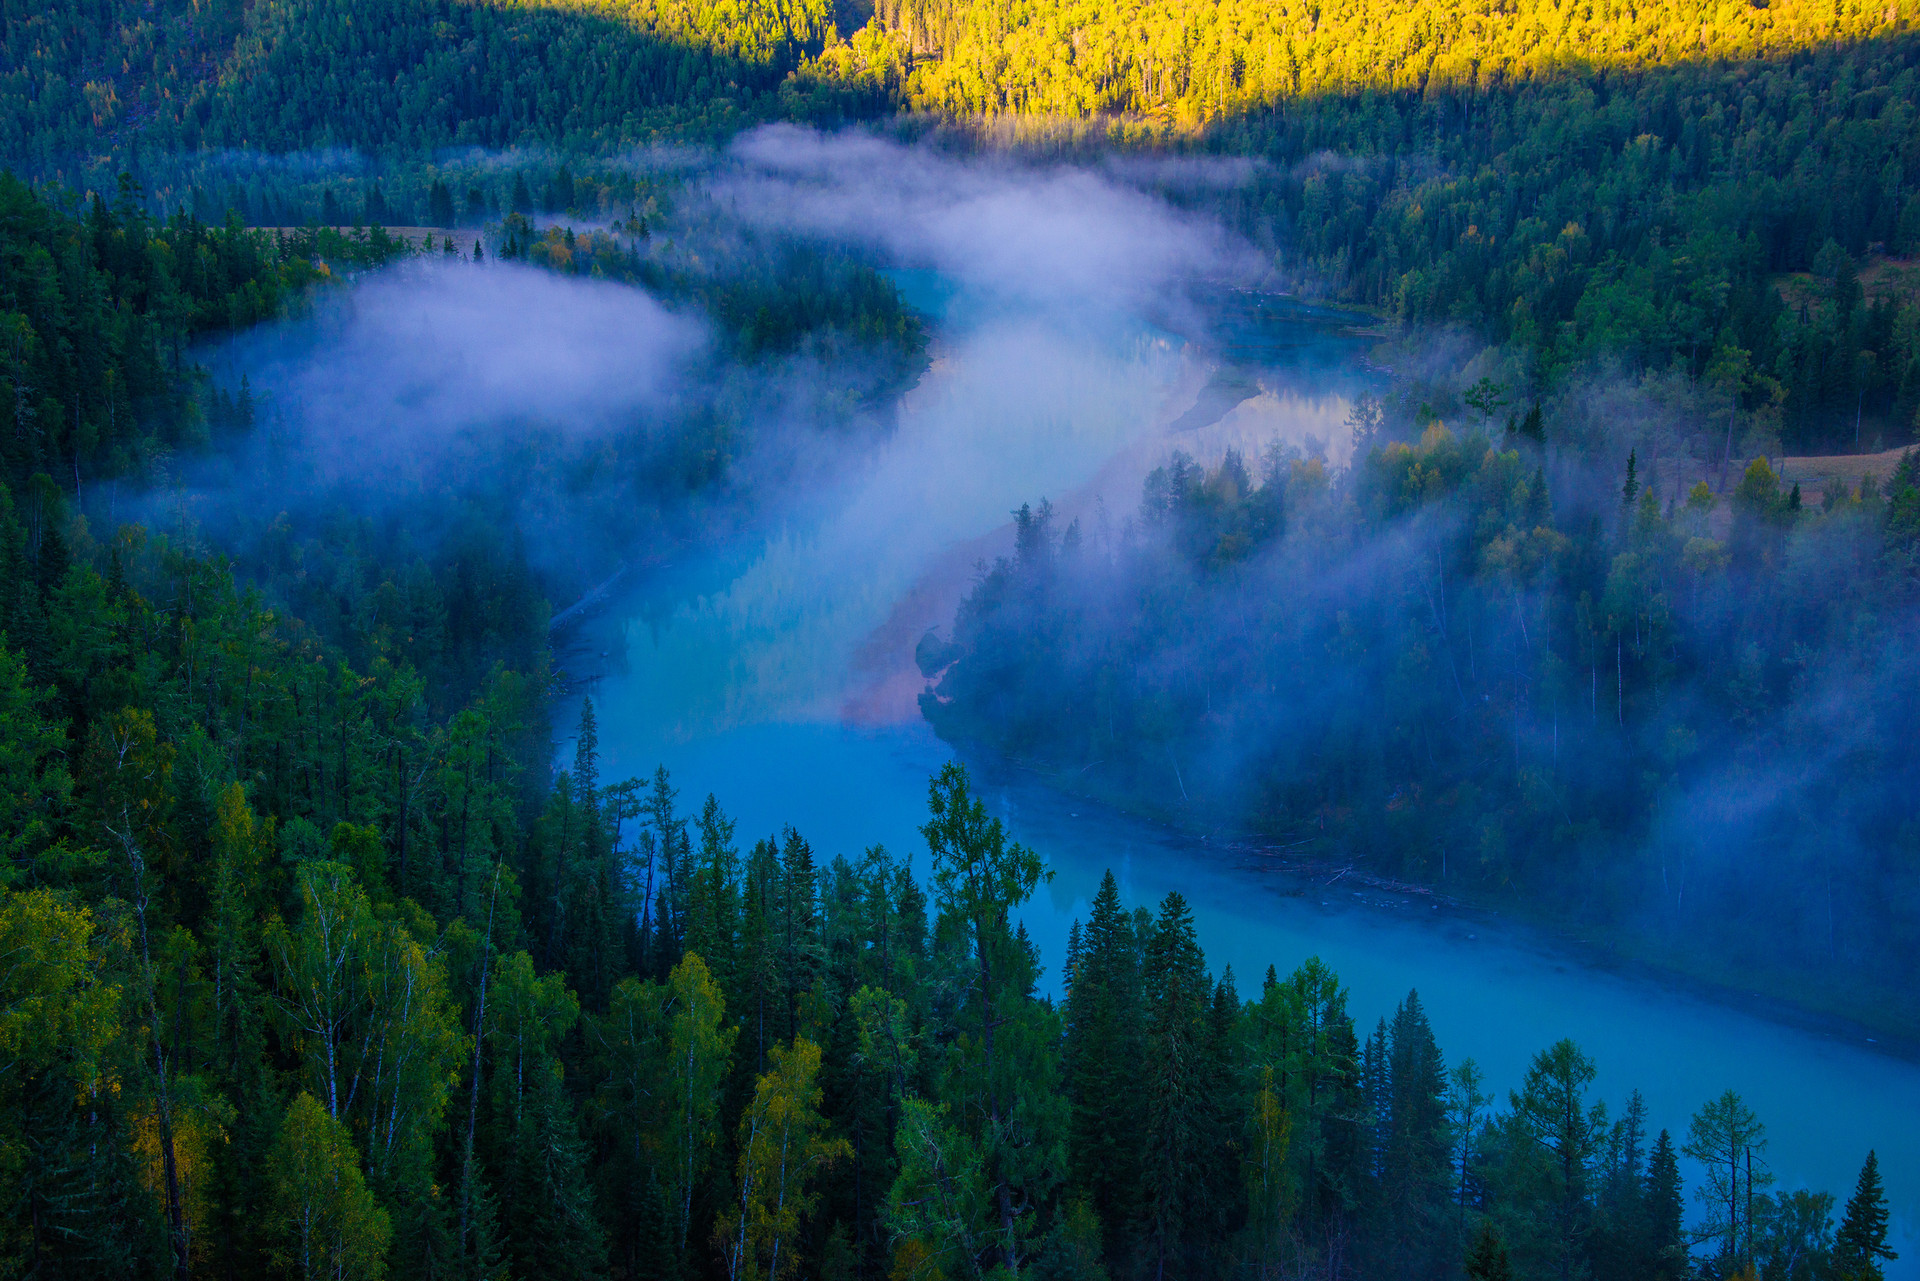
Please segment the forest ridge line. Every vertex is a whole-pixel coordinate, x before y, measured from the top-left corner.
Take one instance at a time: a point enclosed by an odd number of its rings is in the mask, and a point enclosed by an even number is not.
[[[828,122],[908,110],[950,115],[1128,119],[1149,135],[1272,110],[1317,97],[1380,93],[1469,97],[1553,79],[1779,60],[1901,38],[1912,31],[1920,6],[1782,0],[1768,5],[1507,3],[1253,3],[1249,0],[1106,4],[1085,0],[1007,8],[993,0],[889,0],[849,13],[821,1],[670,4],[648,0],[279,0],[258,4],[83,5],[59,0],[32,13],[8,13],[0,53],[0,98],[8,109],[0,144],[15,165],[50,172],[102,151],[236,148],[283,152],[328,145],[379,149],[532,144],[603,147],[674,136],[716,137],[769,117]]]

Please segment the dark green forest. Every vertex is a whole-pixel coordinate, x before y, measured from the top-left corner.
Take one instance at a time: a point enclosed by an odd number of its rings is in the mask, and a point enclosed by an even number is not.
[[[1181,896],[1128,914],[1110,876],[1066,956],[1060,1000],[1039,995],[1042,963],[1015,917],[1048,871],[988,814],[957,766],[930,781],[924,881],[884,848],[826,858],[794,830],[748,838],[712,799],[685,805],[663,770],[650,781],[602,779],[591,703],[583,710],[572,767],[547,782],[540,682],[499,669],[458,712],[434,715],[409,664],[354,666],[211,559],[130,527],[97,542],[43,476],[0,505],[7,635],[28,638],[0,661],[0,749],[9,813],[1,1093],[7,1267],[24,1275],[827,1277],[1353,1275],[1679,1277],[1689,1269],[1678,1156],[1704,1163],[1704,1252],[1719,1276],[1873,1277],[1886,1250],[1886,1206],[1871,1153],[1843,1210],[1828,1193],[1771,1191],[1765,1167],[1748,1163],[1765,1126],[1734,1094],[1706,1101],[1683,1135],[1651,1131],[1640,1100],[1592,1098],[1593,1061],[1570,1041],[1544,1049],[1507,1100],[1491,1099],[1472,1061],[1447,1065],[1413,993],[1387,1020],[1358,1023],[1336,976],[1310,958],[1242,998],[1230,973],[1211,974]]]
[[[1920,451],[1883,476],[1802,492],[1773,461],[1906,446],[1920,423],[1920,45],[1913,2],[1614,5],[1132,1],[0,0],[0,527],[0,1276],[915,1281],[1217,1278],[1877,1281],[1894,1253],[1876,1155],[1849,1189],[1782,1188],[1765,1164],[1765,1121],[1731,1090],[1660,1126],[1637,1093],[1599,1097],[1600,1046],[1546,1045],[1504,1097],[1437,1044],[1418,997],[1363,1012],[1319,959],[1281,955],[1261,977],[1214,970],[1181,895],[1129,912],[1110,874],[1062,957],[1041,957],[1019,915],[1049,876],[952,765],[930,780],[923,849],[814,850],[800,831],[738,832],[719,799],[603,774],[591,701],[556,769],[554,607],[733,529],[783,482],[801,490],[889,424],[931,357],[926,325],[860,253],[743,226],[694,177],[735,134],[770,121],[863,126],[955,156],[993,152],[1011,166],[1115,160],[1111,178],[1225,225],[1258,251],[1252,287],[1345,303],[1378,319],[1391,391],[1359,400],[1351,466],[1285,452],[1165,461],[1117,529],[1022,507],[1013,554],[983,568],[952,626],[919,647],[933,727],[1106,801],[1600,938],[1602,948],[1912,1034],[1920,931],[1919,717]],[[218,371],[229,342],[323,329],[354,281],[373,270],[532,271],[639,287],[709,336],[674,398],[584,445],[536,422],[495,458],[381,509],[299,467],[299,410]],[[581,533],[562,562],[526,545],[530,499],[562,495]]]
[[[0,360],[0,388],[11,407],[12,429],[0,451],[6,476],[16,484],[34,472],[47,472],[73,487],[87,481],[145,474],[166,453],[203,446],[231,421],[233,410],[225,400],[213,399],[187,351],[193,341],[281,316],[329,272],[322,254],[345,266],[372,266],[389,259],[398,247],[372,234],[357,238],[329,231],[287,240],[249,231],[232,218],[214,226],[182,213],[161,222],[148,214],[130,178],[112,198],[95,194],[75,215],[10,176],[0,175],[0,312],[8,339]]]
[[[573,197],[574,176],[528,150],[516,175],[462,166],[460,148],[559,147],[585,157],[661,141],[713,141],[768,119],[837,122],[915,107],[914,130],[985,121],[1036,119],[1034,152],[1094,155],[1107,145],[1259,161],[1229,189],[1180,193],[1266,246],[1279,281],[1418,325],[1460,326],[1508,352],[1518,375],[1537,388],[1559,387],[1601,368],[1681,372],[1758,419],[1764,439],[1789,452],[1819,453],[1911,440],[1920,394],[1916,285],[1883,265],[1920,249],[1920,157],[1914,140],[1915,16],[1902,9],[1781,3],[1731,12],[1677,4],[1627,12],[1534,6],[1439,12],[1420,6],[1250,10],[1213,0],[1134,6],[1076,3],[995,19],[984,5],[883,5],[878,8],[452,3],[169,3],[150,8],[68,3],[6,10],[3,157],[20,172],[106,189],[127,168],[165,205],[219,224],[230,209],[256,225],[466,223],[542,208],[607,213],[614,182]],[[1853,283],[1811,296],[1793,281],[1808,272]]]
[[[784,77],[833,30],[830,5],[685,5],[586,0],[470,4],[447,0],[271,0],[170,0],[138,8],[105,0],[10,1],[5,11],[4,153],[16,164],[49,174],[72,173],[91,156],[240,149],[272,153],[341,147],[412,153],[453,146],[500,147],[539,142],[579,151],[655,137],[725,133],[772,111]]]
[[[1018,549],[982,574],[945,639],[922,641],[921,666],[941,679],[921,704],[941,733],[1037,762],[1075,787],[1174,817],[1283,838],[1299,854],[1510,903],[1555,904],[1570,923],[1644,936],[1643,946],[1685,954],[1720,980],[1762,974],[1809,994],[1843,976],[1846,1008],[1910,1027],[1918,1016],[1905,975],[1920,932],[1920,831],[1912,821],[1916,516],[1920,511],[1920,453],[1909,453],[1885,480],[1829,485],[1815,502],[1756,459],[1722,497],[1703,480],[1661,499],[1631,454],[1620,474],[1555,438],[1578,435],[1573,405],[1482,429],[1430,425],[1415,444],[1376,442],[1342,473],[1277,448],[1251,465],[1236,454],[1210,470],[1179,453],[1149,476],[1138,512],[1100,539],[1075,521],[1062,530],[1047,503],[1018,513]],[[1362,431],[1394,430],[1378,403],[1361,403]]]
[[[173,532],[195,548],[211,540],[229,551],[239,575],[363,667],[381,658],[412,664],[440,712],[471,698],[497,662],[529,675],[546,670],[548,601],[572,600],[630,555],[663,556],[706,521],[723,520],[737,460],[754,452],[770,400],[826,435],[854,438],[881,431],[891,399],[923,369],[927,335],[887,281],[862,262],[811,245],[751,241],[697,201],[664,216],[658,194],[646,200],[664,237],[636,234],[542,232],[517,212],[468,239],[448,234],[430,251],[371,227],[247,230],[231,211],[217,228],[184,211],[161,222],[145,212],[130,179],[112,203],[96,196],[74,211],[10,178],[0,180],[0,319],[10,335],[0,385],[15,422],[3,445],[6,481],[24,495],[33,476],[51,477],[70,505],[84,483],[92,518],[110,531],[119,488],[130,498],[172,474],[218,481],[234,461],[270,468],[248,444],[301,428],[244,382],[224,386],[204,368],[204,345],[263,322],[306,315],[363,270],[411,258],[462,270],[469,259],[525,261],[546,271],[637,284],[714,328],[717,343],[690,396],[583,451],[537,436],[525,442],[553,486],[571,491],[586,534],[564,572],[531,566],[515,520],[529,485],[524,456],[505,457],[451,485],[435,483],[413,494],[403,514],[369,508],[362,495],[282,466],[252,480],[271,482],[273,505],[236,501],[195,509],[199,526]],[[789,386],[775,377],[782,368],[800,371]]]
[[[1304,284],[1418,326],[1459,326],[1509,350],[1518,380],[1538,389],[1561,388],[1601,371],[1679,372],[1761,422],[1772,450],[1815,455],[1911,441],[1920,395],[1920,317],[1910,283],[1891,263],[1920,250],[1920,154],[1912,121],[1920,45],[1902,36],[1773,59],[1541,79],[1490,94],[1450,90],[1309,103],[1214,126],[1205,137],[1209,150],[1266,157],[1245,188],[1222,197],[1231,218],[1273,246],[1282,271]]]

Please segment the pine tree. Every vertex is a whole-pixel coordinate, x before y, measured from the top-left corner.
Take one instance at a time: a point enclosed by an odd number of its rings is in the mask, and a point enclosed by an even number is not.
[[[672,1226],[673,1214],[666,1189],[658,1177],[657,1168],[649,1165],[634,1208],[635,1224],[633,1233],[634,1245],[629,1275],[636,1281],[678,1281],[679,1270]]]
[[[1543,416],[1540,405],[1536,402],[1530,406],[1519,427],[1519,433],[1538,444],[1545,444],[1545,432]]]
[[[1674,1279],[1684,1277],[1689,1272],[1684,1230],[1684,1199],[1675,1146],[1668,1131],[1663,1129],[1657,1137],[1648,1162],[1645,1185],[1645,1234],[1639,1255],[1641,1274],[1648,1277]]]
[[[1563,1040],[1535,1056],[1521,1090],[1510,1095],[1515,1121],[1529,1140],[1544,1150],[1548,1177],[1545,1197],[1552,1272],[1563,1281],[1569,1281],[1581,1271],[1592,1217],[1591,1166],[1606,1128],[1604,1104],[1586,1105],[1585,1093],[1596,1073],[1591,1060],[1570,1040]]]
[[[517,1276],[585,1279],[602,1274],[605,1264],[605,1248],[587,1175],[587,1152],[580,1140],[575,1109],[564,1088],[561,1064],[549,1059],[534,1066],[514,1143],[515,1173],[508,1214],[509,1242]]]
[[[1110,870],[1104,876],[1083,935],[1066,1004],[1067,1032],[1063,1055],[1072,1110],[1069,1145],[1073,1185],[1085,1193],[1109,1250],[1118,1253],[1138,1211],[1138,1156],[1143,1141],[1144,1099],[1140,1092],[1140,958],[1114,876]]]
[[[741,1061],[754,1080],[766,1070],[767,1056],[785,1022],[781,975],[781,953],[775,936],[780,917],[780,868],[778,848],[773,839],[756,840],[748,858],[742,887],[736,992],[731,1004],[741,1022],[744,1040]]]
[[[1429,1024],[1415,991],[1410,993],[1397,1010],[1389,1031],[1386,1136],[1381,1165],[1381,1206],[1387,1221],[1393,1271],[1404,1278],[1427,1272],[1435,1245],[1446,1238],[1441,1226],[1449,1174],[1445,1070]]]
[[[698,822],[699,846],[689,885],[686,950],[699,954],[730,999],[738,1001],[739,989],[735,956],[740,916],[737,852],[733,842],[734,823],[725,816],[714,796],[708,795]]]
[[[1189,1236],[1207,1191],[1204,1178],[1209,1108],[1206,1055],[1211,987],[1189,909],[1182,895],[1171,890],[1162,903],[1142,969],[1145,1020],[1144,1067],[1147,1078],[1146,1142],[1142,1173],[1143,1211],[1148,1251],[1157,1275],[1187,1275],[1191,1264]]]
[[[1842,1222],[1834,1240],[1834,1268],[1838,1281],[1882,1281],[1881,1261],[1898,1259],[1898,1255],[1888,1246],[1889,1210],[1877,1165],[1877,1153],[1870,1151],[1857,1178],[1856,1187],[1846,1206]]]
[[[1647,1274],[1645,1261],[1638,1256],[1646,1235],[1645,1164],[1644,1160],[1646,1104],[1638,1089],[1631,1094],[1622,1118],[1614,1124],[1609,1140],[1605,1176],[1600,1189],[1598,1218],[1593,1244],[1595,1271],[1602,1281],[1617,1277],[1624,1281]]]
[[[1490,1219],[1483,1219],[1479,1231],[1464,1261],[1465,1272],[1470,1281],[1512,1281],[1513,1273],[1506,1247]]]
[[[929,783],[929,820],[921,829],[930,850],[939,932],[957,945],[967,976],[966,1006],[962,1016],[975,1060],[967,1065],[979,1096],[967,1109],[993,1188],[998,1230],[995,1255],[1011,1272],[1020,1270],[1023,1218],[1015,1204],[1015,1186],[1025,1154],[1043,1134],[1033,1123],[1011,1130],[1016,1107],[1033,1108],[1046,1103],[1044,1078],[1026,1084],[1031,1095],[1017,1098],[1014,1087],[1022,1057],[1040,1078],[1049,1047],[1032,1033],[1031,989],[1036,964],[1028,946],[1011,929],[1011,915],[1050,874],[1033,850],[1009,840],[1004,826],[972,792],[965,768],[949,762]]]
[[[1200,1226],[1204,1234],[1203,1252],[1239,1233],[1245,1223],[1245,1206],[1239,1195],[1241,1147],[1248,1102],[1243,1086],[1244,1069],[1241,1030],[1242,1005],[1230,965],[1214,985],[1202,1064],[1206,1107],[1203,1113],[1202,1150],[1204,1154]]]
[[[812,848],[791,826],[785,832],[782,852],[777,916],[775,924],[780,982],[778,1040],[790,1040],[799,1030],[800,1002],[811,989],[822,967],[818,914],[817,877]]]
[[[665,767],[657,768],[642,810],[650,826],[652,849],[642,891],[642,910],[648,913],[652,973],[663,981],[678,962],[684,945],[685,933],[687,845],[686,821],[675,813],[676,792]]]
[[[437,179],[431,185],[429,196],[430,222],[435,226],[451,230],[455,224],[454,202],[451,191],[444,182]],[[453,243],[450,236],[448,243]]]

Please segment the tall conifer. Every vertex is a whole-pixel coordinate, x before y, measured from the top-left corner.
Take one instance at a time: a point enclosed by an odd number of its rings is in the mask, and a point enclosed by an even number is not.
[[[1211,987],[1188,905],[1176,890],[1165,897],[1148,945],[1143,970],[1147,1128],[1143,1177],[1145,1242],[1154,1276],[1188,1275],[1191,1263],[1189,1235],[1204,1195],[1208,1098],[1207,1057]]]
[[[1124,1243],[1138,1208],[1138,1157],[1143,1139],[1144,1100],[1140,1092],[1140,958],[1114,876],[1110,870],[1104,876],[1084,932],[1066,1005],[1067,1027],[1064,1055],[1071,1106],[1069,1150],[1073,1185],[1084,1192],[1101,1225],[1103,1241],[1111,1253]]]
[[[1897,1259],[1899,1255],[1888,1246],[1889,1211],[1878,1170],[1877,1153],[1870,1150],[1858,1176],[1855,1190],[1848,1202],[1834,1244],[1834,1264],[1838,1281],[1882,1281],[1881,1261]]]

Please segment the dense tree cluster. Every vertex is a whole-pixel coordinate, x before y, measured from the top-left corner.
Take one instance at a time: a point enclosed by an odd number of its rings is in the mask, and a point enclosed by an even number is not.
[[[1871,1154],[1850,1199],[1770,1187],[1762,1122],[1731,1092],[1658,1134],[1637,1094],[1608,1109],[1580,1046],[1550,1046],[1501,1103],[1471,1061],[1447,1064],[1414,994],[1369,1031],[1322,963],[1269,973],[1250,999],[1209,966],[1182,897],[1128,912],[1108,876],[1050,994],[1018,913],[1048,875],[949,767],[930,783],[923,876],[898,851],[818,856],[799,832],[739,834],[715,798],[686,810],[668,778],[603,780],[589,703],[568,770],[551,770],[548,596],[515,533],[516,487],[559,476],[621,554],[673,538],[665,515],[723,490],[759,416],[870,424],[925,365],[926,335],[887,279],[847,255],[755,237],[630,166],[528,151],[501,162],[442,149],[552,146],[602,157],[655,138],[715,138],[773,115],[824,120],[894,109],[1093,120],[1086,135],[1259,160],[1229,184],[1168,189],[1241,227],[1291,279],[1416,324],[1464,327],[1549,406],[1510,417],[1493,382],[1407,410],[1400,444],[1363,402],[1359,460],[1342,473],[1288,454],[1160,467],[1124,530],[1057,529],[1048,507],[1020,512],[1016,553],[985,571],[946,641],[923,644],[930,720],[1134,805],[1286,835],[1306,856],[1649,929],[1779,992],[1844,971],[1869,1018],[1912,1021],[1920,831],[1913,822],[1920,453],[1888,477],[1802,495],[1736,443],[1826,449],[1909,439],[1920,404],[1920,306],[1888,259],[1920,250],[1913,4],[1557,5],[881,0],[877,8],[604,0],[58,0],[0,6],[0,158],[26,174],[107,189],[123,168],[143,175],[73,206],[0,177],[0,456],[0,1272],[42,1275],[766,1278],[1239,1277],[1878,1280],[1889,1223]],[[237,561],[75,504],[77,492],[257,429],[267,414],[249,386],[211,386],[188,344],[285,314],[331,275],[417,252],[382,226],[440,228],[435,254],[633,283],[712,322],[712,366],[665,422],[568,452],[537,440],[547,471],[464,479],[409,512],[433,539],[317,495],[231,534]],[[1686,402],[1666,463],[1720,479],[1668,497],[1610,447],[1599,368]],[[1679,1159],[1700,1165],[1691,1220]]]
[[[345,266],[382,262],[401,248],[383,237],[314,232],[289,239],[246,230],[234,219],[213,227],[185,213],[159,223],[146,213],[131,182],[123,181],[115,201],[94,196],[77,217],[9,175],[0,174],[0,327],[7,337],[0,353],[0,399],[7,403],[12,429],[0,435],[0,473],[16,484],[40,470],[73,482],[143,474],[158,455],[205,444],[214,432],[245,427],[247,408],[226,397],[210,399],[185,350],[192,340],[279,316],[306,287],[327,277],[326,255]]]
[[[1916,14],[1899,6],[1775,3],[1764,7],[1235,3],[1231,0],[1036,5],[882,0],[868,29],[826,52],[809,73],[885,88],[920,109],[953,114],[1092,120],[1095,140],[1168,142],[1180,150],[1264,159],[1233,190],[1172,194],[1213,207],[1275,251],[1278,269],[1295,283],[1423,325],[1463,325],[1520,353],[1530,381],[1547,386],[1594,362],[1686,371],[1754,408],[1777,408],[1782,440],[1796,452],[1911,439],[1920,402],[1920,315],[1906,286],[1860,290],[1858,266],[1920,251],[1920,152],[1915,152]],[[1832,300],[1782,302],[1777,275],[1813,271]]]
[[[270,3],[167,1],[151,6],[61,0],[7,6],[0,58],[0,154],[38,174],[68,173],[85,157],[131,147],[152,151],[242,148],[275,153],[330,146],[427,152],[440,147],[544,143],[586,149],[671,133],[715,133],[737,128],[770,110],[784,76],[833,31],[831,6],[820,3],[669,4],[620,0],[513,0],[475,4],[444,0],[275,0]]]
[[[1901,34],[1751,61],[1705,62],[1631,73],[1603,67],[1473,91],[1448,88],[1304,100],[1214,126],[1208,147],[1268,158],[1241,190],[1220,198],[1228,217],[1275,246],[1282,270],[1327,292],[1425,326],[1461,325],[1516,352],[1529,382],[1552,387],[1595,365],[1680,371],[1751,410],[1770,410],[1790,452],[1823,453],[1912,439],[1920,400],[1920,316],[1910,289],[1881,263],[1920,251],[1920,161],[1912,121],[1920,43]],[[1812,288],[1783,289],[1782,273],[1813,273]]]
[[[906,42],[920,59],[907,89],[916,105],[957,114],[1100,115],[1167,116],[1193,122],[1326,98],[1372,94],[1459,98],[1564,76],[1780,59],[1814,48],[1855,44],[1905,31],[1914,15],[1908,7],[1790,1],[1742,9],[1695,2],[1571,7],[1533,0],[1442,6],[1411,0],[1386,5],[1361,2],[1256,4],[1242,0],[1076,0],[1015,10],[961,0],[879,0],[873,22]]]
[[[882,5],[862,46],[893,41],[874,74],[897,79],[896,62],[925,54],[903,90],[917,105],[950,112],[1136,113],[1091,136],[1123,142],[1159,138],[1182,151],[1265,161],[1223,190],[1168,192],[1217,211],[1274,251],[1278,270],[1295,284],[1425,326],[1461,325],[1516,351],[1530,381],[1548,387],[1595,363],[1684,371],[1750,407],[1777,410],[1782,441],[1797,452],[1911,439],[1920,402],[1919,318],[1909,287],[1875,269],[1885,256],[1920,252],[1920,160],[1912,124],[1919,48],[1900,10],[1775,5],[1735,11],[1514,5],[1484,12],[1359,4],[1342,7],[1181,3],[1134,10],[1108,8]],[[1817,297],[1779,287],[1782,273],[1817,273]],[[865,75],[850,47],[829,57],[836,74]],[[1171,131],[1144,123],[1162,114],[1189,122]]]
[[[547,599],[571,600],[636,548],[671,541],[675,514],[725,488],[737,459],[757,445],[756,426],[768,397],[778,397],[787,416],[843,433],[884,417],[888,403],[925,367],[926,332],[889,282],[866,264],[810,245],[758,245],[699,205],[665,220],[649,197],[656,224],[680,242],[653,240],[637,215],[621,234],[534,229],[522,214],[424,249],[436,258],[522,258],[552,271],[632,282],[712,323],[717,341],[702,393],[657,422],[599,441],[584,460],[547,441],[545,471],[571,475],[574,505],[586,504],[593,471],[628,482],[602,499],[600,542],[582,537],[578,580],[531,568],[517,525],[530,476],[473,475],[418,495],[405,523],[379,517],[350,493],[316,489],[305,475],[273,468],[274,451],[248,450],[249,437],[299,429],[245,381],[220,386],[197,363],[193,343],[301,311],[328,282],[424,251],[373,226],[244,230],[231,210],[217,228],[184,211],[161,223],[145,213],[130,182],[113,204],[95,197],[76,216],[54,198],[0,174],[0,323],[12,337],[0,354],[0,394],[11,408],[14,430],[0,434],[1,477],[19,489],[37,472],[52,476],[69,496],[84,484],[96,518],[116,500],[94,482],[117,479],[129,499],[168,466],[198,466],[226,452],[250,460],[278,497],[262,507],[247,486],[225,507],[203,495],[196,509],[237,558],[236,569],[357,665],[404,660],[423,676],[428,703],[440,712],[472,698],[496,663],[534,672],[546,645]],[[791,382],[807,396],[779,384],[781,362],[805,367]]]
[[[908,107],[956,116],[1088,119],[1094,138],[1264,159],[1239,185],[1195,196],[1271,248],[1283,277],[1419,324],[1460,324],[1513,349],[1540,387],[1594,362],[1685,371],[1755,409],[1776,409],[1782,441],[1804,451],[1910,439],[1920,402],[1920,317],[1909,288],[1876,269],[1883,255],[1920,251],[1920,157],[1912,140],[1917,45],[1908,7],[1784,0],[1764,7],[1362,4],[1245,5],[1236,0],[1030,6],[887,0],[863,28],[829,6],[453,3],[449,0],[382,0],[382,7],[292,0],[262,5],[64,6],[6,17],[7,158],[18,168],[89,184],[127,164],[207,222],[234,208],[256,224],[449,222],[577,207],[566,170],[509,198],[486,181],[445,181],[436,148],[544,144],[603,153],[660,136],[715,138],[769,117],[829,120]],[[370,149],[399,164],[388,185],[348,175],[290,198],[285,187],[325,154],[240,182],[179,173],[184,155],[273,153],[342,147]],[[1782,300],[1780,275],[1818,272],[1821,298]]]
[[[714,799],[685,812],[664,770],[648,782],[601,779],[592,704],[583,707],[572,767],[546,782],[541,685],[499,669],[469,707],[436,717],[407,663],[356,668],[236,584],[225,566],[129,527],[100,545],[40,480],[0,506],[7,646],[0,654],[0,753],[8,807],[0,985],[0,1187],[9,1208],[0,1258],[39,1275],[149,1274],[330,1277],[1269,1276],[1514,1276],[1680,1277],[1689,1257],[1674,1139],[1650,1131],[1636,1096],[1616,1120],[1590,1093],[1593,1064],[1570,1042],[1542,1052],[1502,1109],[1471,1062],[1445,1065],[1415,996],[1363,1037],[1335,975],[1313,960],[1242,1001],[1229,974],[1211,975],[1181,896],[1129,914],[1110,875],[1069,948],[1062,1001],[1039,995],[1040,959],[1015,918],[1047,871],[990,816],[955,766],[930,782],[925,883],[883,848],[825,860],[794,830],[745,843]],[[1886,1204],[1871,1157],[1837,1233],[1825,1193],[1767,1193],[1763,1126],[1731,1093],[1701,1108],[1682,1147],[1707,1165],[1708,1268],[1794,1278],[1871,1277],[1886,1251]]]
[[[524,216],[509,215],[499,232],[502,258],[527,260],[557,272],[639,284],[657,295],[695,305],[716,324],[729,355],[750,363],[802,354],[827,364],[854,354],[867,372],[868,394],[902,391],[923,370],[927,339],[924,319],[906,307],[896,285],[865,261],[809,242],[749,235],[734,226],[685,221],[666,229],[683,241],[678,251],[652,246],[643,220],[633,219],[611,231],[595,229],[583,232],[559,223],[540,229]],[[713,244],[716,233],[732,243]]]
[[[1378,874],[1547,905],[1615,930],[1649,929],[1660,951],[1731,976],[1909,1025],[1917,1014],[1903,977],[1920,949],[1920,860],[1908,798],[1915,769],[1912,649],[1920,454],[1909,454],[1885,482],[1830,483],[1817,503],[1756,459],[1721,498],[1704,481],[1656,495],[1632,456],[1616,491],[1531,437],[1543,429],[1538,409],[1501,431],[1431,425],[1416,443],[1375,444],[1343,472],[1275,450],[1252,472],[1237,454],[1210,471],[1179,454],[1148,478],[1140,511],[1122,530],[1059,529],[1048,506],[1018,513],[1018,550],[986,572],[960,610],[949,642],[923,641],[922,666],[941,680],[921,704],[943,736],[983,741],[1124,804],[1282,835],[1303,855],[1355,861]],[[1817,994],[1825,974],[1849,976],[1844,992]]]

